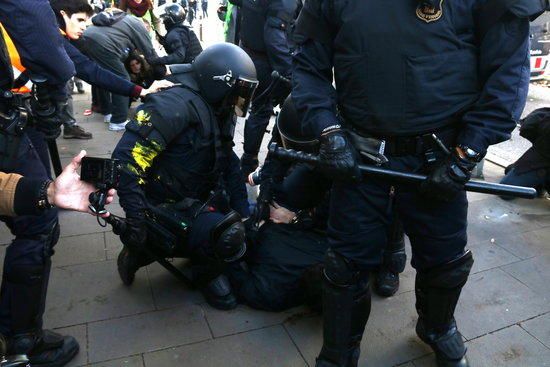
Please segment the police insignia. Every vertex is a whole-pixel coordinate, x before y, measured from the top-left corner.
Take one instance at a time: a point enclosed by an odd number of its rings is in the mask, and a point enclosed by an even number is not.
[[[443,0],[439,0],[439,5],[436,4],[438,0],[432,0],[430,1],[423,1],[419,3],[416,9],[416,14],[418,18],[426,22],[426,23],[430,23],[436,21],[440,19],[443,13]]]

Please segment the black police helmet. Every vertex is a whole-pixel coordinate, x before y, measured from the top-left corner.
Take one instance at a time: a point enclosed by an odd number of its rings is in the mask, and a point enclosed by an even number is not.
[[[186,17],[186,14],[184,9],[181,5],[177,4],[172,4],[166,6],[164,10],[164,14],[161,15],[161,20],[162,18],[164,24],[168,29],[176,25],[184,24],[183,23]]]
[[[228,43],[219,43],[211,46],[202,51],[196,58],[192,65],[196,80],[200,89],[202,95],[208,102],[216,107],[226,108],[234,107],[237,116],[242,117],[246,115],[249,106],[258,83],[256,70],[253,62],[246,52],[234,44]]]
[[[319,146],[319,142],[314,135],[309,135],[303,132],[300,120],[292,99],[291,95],[289,95],[284,102],[276,120],[276,125],[280,135],[283,146],[287,149],[293,149],[303,151],[310,153],[317,153]]]

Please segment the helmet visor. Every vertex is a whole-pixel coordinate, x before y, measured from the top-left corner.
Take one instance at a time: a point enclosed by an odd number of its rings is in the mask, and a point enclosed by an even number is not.
[[[254,80],[238,79],[235,84],[232,91],[230,103],[234,108],[235,114],[239,117],[245,117],[249,108],[255,91],[258,85],[258,81]]]

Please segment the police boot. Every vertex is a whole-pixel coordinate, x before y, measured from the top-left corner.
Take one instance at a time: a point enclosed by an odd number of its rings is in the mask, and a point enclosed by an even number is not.
[[[461,336],[457,329],[456,323],[453,315],[463,286],[466,282],[473,263],[472,253],[468,251],[459,257],[449,262],[427,270],[418,272],[415,285],[416,299],[416,307],[419,317],[416,327],[417,335],[434,350],[438,367],[468,367],[469,365],[466,355],[466,349]]]
[[[243,177],[245,182],[248,182],[248,178],[249,174],[253,172],[258,168],[259,164],[258,158],[257,155],[255,155],[247,153],[243,153],[243,154],[241,158],[240,164],[242,176]]]
[[[120,277],[124,285],[129,286],[134,282],[136,272],[141,268],[154,262],[149,257],[135,250],[130,250],[128,246],[124,245],[123,249],[121,251],[118,256],[117,261],[117,269]]]
[[[217,309],[224,310],[230,310],[236,308],[238,304],[237,300],[232,290],[232,288],[228,279],[225,275],[221,274],[208,282],[200,289],[208,304]]]
[[[368,281],[368,273],[363,273],[356,270],[351,262],[339,254],[329,249],[326,254],[323,287],[323,346],[316,362],[316,367],[357,367],[360,351],[360,345],[365,326],[370,313],[371,300]]]
[[[52,331],[41,329],[47,286],[51,264],[49,258],[44,265],[21,265],[13,267],[4,276],[6,283],[4,290],[8,292],[10,298],[13,335],[8,341],[8,355],[27,355],[32,366],[50,367],[63,366],[73,359],[78,352],[79,346],[76,340],[70,336],[63,336]]]

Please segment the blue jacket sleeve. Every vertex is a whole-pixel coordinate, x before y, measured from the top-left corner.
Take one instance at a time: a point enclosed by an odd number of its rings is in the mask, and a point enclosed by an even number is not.
[[[86,56],[70,43],[70,41],[64,38],[64,46],[67,53],[75,65],[77,77],[93,85],[109,91],[116,94],[127,96],[134,96],[135,94],[136,85],[103,68]]]
[[[23,65],[30,70],[31,74],[46,78],[48,84],[65,88],[65,84],[75,73],[75,69],[63,46],[63,39],[58,28],[56,20],[48,0],[2,0],[0,4],[0,21],[4,26],[12,39],[20,55]]]
[[[227,191],[230,197],[230,204],[231,208],[239,213],[243,219],[250,216],[246,187],[244,181],[243,181],[239,163],[239,159],[236,154],[232,151],[229,161],[228,167],[226,169],[223,176]]]
[[[264,27],[264,42],[266,46],[267,55],[272,68],[284,76],[289,76],[291,73],[292,58],[290,45],[288,37],[288,28],[291,27],[291,23],[296,9],[296,1],[281,0],[277,1],[268,1],[268,6],[266,20]]]
[[[332,64],[333,52],[331,45],[314,40],[310,38],[304,38],[298,46],[293,59],[292,86],[292,98],[302,122],[302,126],[304,130],[319,136],[324,128],[340,123],[336,115],[336,92],[332,84],[333,78]],[[308,7],[313,1],[305,2],[302,12],[308,12],[321,24],[327,23],[320,9],[316,9],[312,6]]]
[[[478,100],[463,116],[464,127],[458,138],[458,143],[463,144],[481,153],[485,153],[488,146],[507,140],[514,129],[526,103],[529,81],[529,19],[511,16],[505,17],[488,31],[480,47],[478,68],[482,87],[482,91]]]

